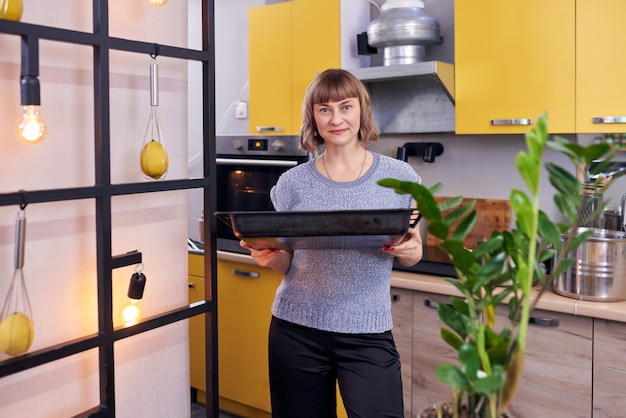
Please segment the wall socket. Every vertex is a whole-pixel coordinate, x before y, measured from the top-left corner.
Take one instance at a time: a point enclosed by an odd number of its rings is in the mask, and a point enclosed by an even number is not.
[[[235,109],[235,115],[236,119],[247,119],[248,115],[248,113],[247,102],[243,101],[241,101],[236,104]]]

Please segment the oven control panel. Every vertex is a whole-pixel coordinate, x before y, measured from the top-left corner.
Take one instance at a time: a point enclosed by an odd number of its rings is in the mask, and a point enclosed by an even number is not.
[[[299,147],[299,137],[290,135],[255,136],[233,135],[218,135],[216,138],[216,152],[218,156],[261,156],[287,158],[302,158],[307,157],[308,153]]]
[[[267,151],[268,149],[268,139],[263,138],[261,139],[248,139],[248,150],[253,151]]]

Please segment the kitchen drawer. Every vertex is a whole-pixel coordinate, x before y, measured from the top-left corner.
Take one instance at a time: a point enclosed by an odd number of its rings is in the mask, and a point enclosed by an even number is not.
[[[508,410],[510,417],[554,417],[558,416],[577,417],[591,417],[592,358],[593,319],[564,313],[536,310],[531,313],[531,323],[528,328],[526,352],[523,371],[517,394]],[[497,311],[497,321],[508,322],[508,307],[500,306]]]

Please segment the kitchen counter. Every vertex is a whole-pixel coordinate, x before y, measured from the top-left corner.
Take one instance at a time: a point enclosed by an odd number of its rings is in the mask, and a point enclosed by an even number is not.
[[[622,322],[626,322],[626,302],[595,302],[578,300],[561,296],[551,291],[545,291],[537,305],[537,309],[603,319]],[[394,287],[427,292],[446,295],[458,295],[457,290],[442,277],[430,275],[392,270],[391,285]],[[256,264],[249,255],[221,251],[217,251],[218,258],[248,264]],[[538,293],[538,289],[533,289],[533,299]]]

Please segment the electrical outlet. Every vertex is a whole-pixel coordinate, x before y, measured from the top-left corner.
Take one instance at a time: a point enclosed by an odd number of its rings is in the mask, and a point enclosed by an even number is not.
[[[238,119],[247,119],[248,116],[247,103],[243,101],[236,103],[235,112],[235,117]]]

